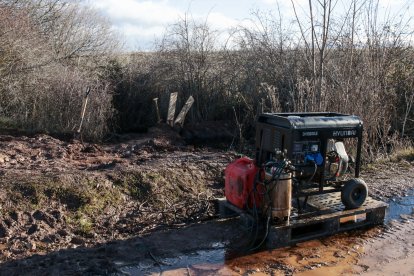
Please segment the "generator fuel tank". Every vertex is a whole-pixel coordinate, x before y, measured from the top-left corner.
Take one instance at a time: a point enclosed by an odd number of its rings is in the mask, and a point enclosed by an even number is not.
[[[238,159],[228,165],[225,170],[225,194],[227,201],[239,208],[244,209],[248,206],[250,209],[253,205],[253,192],[256,175],[259,170],[255,163],[252,159],[245,157]],[[255,201],[257,207],[260,203],[260,201],[257,197]]]

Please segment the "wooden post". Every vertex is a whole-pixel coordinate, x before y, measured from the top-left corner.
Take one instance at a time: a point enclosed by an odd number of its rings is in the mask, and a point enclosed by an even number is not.
[[[177,117],[176,121],[175,119],[175,124],[179,124],[182,127],[184,123],[185,118],[188,112],[192,106],[194,102],[194,98],[191,96],[190,96],[187,101],[186,103]]]
[[[160,123],[161,121],[161,119],[159,109],[158,102],[158,98],[154,98],[153,100],[155,105],[157,117],[157,123]]]
[[[172,128],[174,125],[174,118],[176,109],[176,105],[177,97],[178,93],[176,92],[170,94],[169,109],[168,108],[167,124],[169,124]]]
[[[87,87],[86,93],[83,100],[81,112],[81,119],[79,127],[77,131],[78,135],[81,131],[85,115],[88,102],[89,95],[91,90],[90,87]]]

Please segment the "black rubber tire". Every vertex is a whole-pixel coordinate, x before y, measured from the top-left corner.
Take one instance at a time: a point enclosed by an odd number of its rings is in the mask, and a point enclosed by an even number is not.
[[[365,201],[368,195],[368,188],[366,184],[363,180],[358,178],[354,178],[349,180],[345,183],[341,193],[341,200],[347,209],[352,209],[359,208]]]

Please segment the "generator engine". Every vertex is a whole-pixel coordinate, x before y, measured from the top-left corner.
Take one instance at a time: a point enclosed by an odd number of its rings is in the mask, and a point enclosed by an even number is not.
[[[289,219],[293,199],[300,205],[296,208],[301,209],[300,202],[306,203],[309,196],[336,192],[340,191],[342,203],[349,209],[358,208],[364,203],[368,193],[367,187],[364,181],[359,178],[363,127],[362,121],[356,116],[336,113],[266,113],[259,116],[256,128],[256,155],[253,160],[245,157],[230,164],[225,170],[225,192],[227,201],[240,208],[255,214],[259,213],[263,216],[271,217],[275,221],[285,221]],[[348,152],[356,154],[356,158],[351,157]]]

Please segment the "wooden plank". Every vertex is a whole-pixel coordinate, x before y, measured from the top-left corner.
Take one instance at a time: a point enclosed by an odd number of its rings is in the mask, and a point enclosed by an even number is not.
[[[161,119],[160,114],[158,103],[158,98],[155,98],[153,99],[156,111],[157,119],[157,123],[161,123]]]
[[[192,106],[194,102],[194,98],[191,96],[190,96],[187,101],[186,103],[177,117],[177,118],[174,123],[177,124],[178,124],[182,127],[184,123],[185,118],[188,112]]]
[[[166,122],[172,127],[174,126],[174,118],[176,110],[176,104],[177,100],[178,92],[173,92],[175,93],[171,93],[170,96],[169,106],[167,120]]]
[[[81,111],[81,119],[78,130],[77,131],[78,135],[80,133],[83,125],[85,115],[88,102],[91,89],[89,88],[91,87],[87,87],[85,95],[83,101]]]

